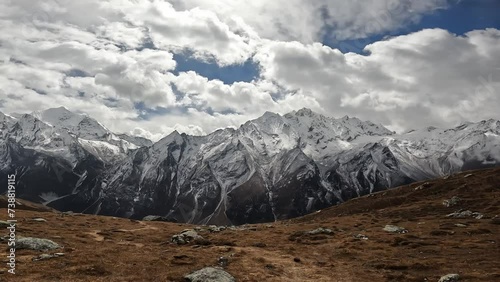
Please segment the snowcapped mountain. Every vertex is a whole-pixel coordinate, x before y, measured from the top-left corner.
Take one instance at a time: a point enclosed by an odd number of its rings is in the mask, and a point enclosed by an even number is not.
[[[0,157],[11,162],[0,170],[17,168],[22,150],[32,150],[23,161],[29,163],[23,173],[31,173],[31,178],[38,171],[50,171],[54,176],[46,183],[64,183],[64,189],[52,189],[48,186],[31,185],[28,178],[23,188],[30,199],[42,199],[49,205],[58,209],[137,218],[152,214],[165,216],[168,220],[202,224],[238,224],[270,221],[298,216],[336,204],[355,197],[424,179],[445,175],[462,170],[500,165],[500,122],[493,120],[465,124],[451,129],[428,128],[397,135],[381,125],[348,117],[337,119],[324,116],[305,109],[282,115],[267,112],[260,118],[247,122],[236,129],[218,130],[206,136],[191,136],[175,132],[153,144],[139,138],[113,134],[95,120],[59,108],[29,115],[15,117],[0,115],[1,136],[4,143],[0,143]],[[65,168],[64,173],[53,171],[54,163]]]
[[[99,175],[109,166],[126,158],[131,151],[138,149],[142,145],[133,143],[133,136],[130,141],[117,136],[93,119],[87,116],[73,113],[64,108],[58,108],[30,114],[20,114],[6,115],[0,112],[0,179],[6,179],[6,175],[15,172],[18,176],[19,196],[39,202],[47,203],[56,198],[73,193],[80,182],[90,174]]]

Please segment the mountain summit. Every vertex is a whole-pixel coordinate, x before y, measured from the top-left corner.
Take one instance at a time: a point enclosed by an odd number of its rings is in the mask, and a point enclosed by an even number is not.
[[[18,196],[63,210],[136,218],[152,215],[162,216],[165,220],[203,224],[239,224],[274,221],[303,215],[360,196],[420,180],[441,176],[468,169],[500,165],[500,122],[493,120],[465,124],[451,129],[416,130],[403,134],[396,134],[381,125],[348,117],[337,119],[324,116],[305,108],[283,115],[268,112],[259,118],[246,122],[236,129],[222,129],[205,136],[192,136],[175,132],[151,145],[139,139],[115,134],[90,117],[72,113],[63,107],[27,115],[8,116],[0,114],[0,179],[6,179],[6,175],[15,171],[18,176]]]

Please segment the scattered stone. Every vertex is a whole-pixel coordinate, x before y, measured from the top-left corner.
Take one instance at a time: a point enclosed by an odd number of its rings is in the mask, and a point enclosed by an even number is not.
[[[184,279],[190,282],[236,282],[235,278],[225,271],[219,268],[209,267],[207,267],[184,276]]]
[[[485,216],[481,213],[477,212],[473,212],[469,210],[465,210],[467,211],[458,211],[447,215],[447,217],[456,218],[465,218],[472,217],[476,219],[481,219]]]
[[[355,239],[362,240],[366,240],[370,239],[366,236],[362,234],[357,234],[353,236]]]
[[[464,176],[464,178],[468,178],[473,176],[473,174],[468,174]]]
[[[219,266],[224,268],[228,266],[229,262],[229,259],[225,257],[219,257],[218,261],[217,262]]]
[[[37,222],[45,222],[48,220],[41,218],[33,218],[32,221]]]
[[[393,225],[386,225],[383,229],[384,231],[392,233],[396,233],[403,234],[408,233],[408,230],[402,227],[397,226]]]
[[[461,202],[461,198],[457,197],[458,196],[453,196],[451,199],[443,201],[443,205],[449,208],[450,207],[456,206],[457,205]]]
[[[468,226],[465,224],[458,223],[454,225],[457,227],[459,227],[464,228]]]
[[[172,236],[171,241],[176,244],[181,245],[187,244],[193,242],[202,245],[207,241],[194,230],[192,229],[187,229],[180,233]]]
[[[55,257],[52,255],[47,254],[44,254],[40,255],[36,257],[33,258],[32,261],[36,261],[49,259]]]
[[[332,235],[334,232],[330,229],[320,227],[320,228],[306,232],[306,234],[311,235],[316,235],[321,234]]]
[[[155,215],[147,215],[149,216],[145,216],[142,220],[143,221],[166,221],[166,219],[164,217]]]
[[[49,250],[56,249],[61,247],[60,245],[50,240],[46,239],[37,238],[29,237],[21,237],[23,238],[18,238],[16,242],[16,249],[21,249],[42,250]]]
[[[432,183],[427,182],[419,186],[414,189],[416,191],[423,190],[424,188],[428,188],[432,186]]]
[[[460,280],[460,275],[458,274],[447,274],[449,275],[442,276],[439,280],[438,282],[456,282]]]
[[[32,261],[36,261],[45,260],[53,258],[58,258],[56,257],[64,256],[64,253],[56,253],[52,254],[42,254],[36,257],[32,258]]]
[[[209,226],[208,227],[208,231],[212,232],[213,233],[222,232],[220,231],[226,230],[226,227],[225,226],[221,226],[211,225]]]

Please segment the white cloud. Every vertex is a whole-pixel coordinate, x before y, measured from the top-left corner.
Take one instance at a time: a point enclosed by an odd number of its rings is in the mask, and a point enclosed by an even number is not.
[[[326,35],[335,39],[355,39],[382,32],[389,33],[419,20],[423,15],[447,5],[446,0],[398,1],[390,0],[364,1],[262,1],[219,0],[209,1],[192,0],[178,1],[140,0],[78,1],[61,0],[41,1],[18,0],[0,2],[0,112],[26,112],[63,105],[74,111],[86,112],[116,132],[129,132],[156,140],[174,130],[199,135],[227,126],[236,126],[267,111],[286,113],[306,106],[330,116],[357,116],[401,130],[433,124],[447,126],[467,120],[497,118],[500,105],[500,31],[496,29],[477,30],[460,37],[441,29],[430,29],[373,43],[364,49],[369,55],[346,54],[317,42]],[[221,66],[240,64],[252,58],[259,65],[260,77],[251,82],[237,82],[230,84],[207,78],[194,71],[176,73],[173,53],[181,50],[201,60],[213,60]],[[147,108],[143,114],[136,103]]]
[[[374,43],[365,48],[370,54],[365,56],[351,53],[344,54],[320,44],[305,45],[297,42],[270,42],[257,53],[256,57],[263,66],[263,74],[266,78],[289,90],[299,89],[315,99],[322,107],[325,112],[343,114],[356,115],[366,119],[376,120],[398,128],[419,127],[427,124],[446,125],[454,124],[467,120],[473,120],[498,116],[500,81],[500,49],[500,31],[494,29],[470,32],[463,36],[457,36],[440,29],[427,29],[419,32]]]
[[[272,1],[260,0],[249,1],[241,0],[172,0],[173,5],[178,9],[191,9],[195,7],[200,7],[217,13],[224,21],[229,18],[240,17],[264,38],[284,40],[296,40],[306,43],[310,43],[321,40],[326,35],[338,40],[364,38],[364,37],[382,32],[395,30],[411,22],[418,22],[422,15],[447,6],[448,0],[422,0],[418,1],[406,0],[383,0],[361,1],[326,0],[307,1],[303,0],[276,0]]]
[[[254,83],[238,82],[228,85],[219,80],[210,80],[191,71],[185,73],[181,73],[174,79],[174,83],[179,91],[186,94],[183,101],[187,105],[192,104],[205,109],[211,108],[213,110],[219,112],[228,111],[232,111],[241,113],[258,112],[263,108],[278,109],[278,105],[273,100],[269,92],[265,88],[261,89],[258,84]]]

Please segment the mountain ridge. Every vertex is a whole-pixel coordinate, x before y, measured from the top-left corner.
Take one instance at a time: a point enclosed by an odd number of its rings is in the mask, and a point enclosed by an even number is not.
[[[346,117],[337,119],[318,114],[306,108],[281,115],[269,112],[238,127],[218,130],[204,136],[194,136],[173,132],[153,144],[140,142],[136,145],[119,135],[113,133],[89,117],[71,113],[66,108],[45,111],[55,125],[44,123],[31,115],[24,115],[15,122],[7,116],[0,118],[0,150],[4,166],[0,176],[5,177],[8,171],[36,173],[30,177],[40,180],[41,188],[21,186],[21,194],[31,200],[35,199],[57,209],[136,218],[154,214],[173,221],[203,224],[240,224],[273,221],[299,216],[337,204],[356,197],[421,180],[441,176],[468,169],[496,166],[500,164],[500,122],[493,119],[446,129],[424,129],[398,134],[372,122]],[[85,119],[94,121],[83,123],[90,126],[79,126]],[[26,155],[23,162],[18,161],[21,154]],[[35,165],[27,163],[31,157]]]

